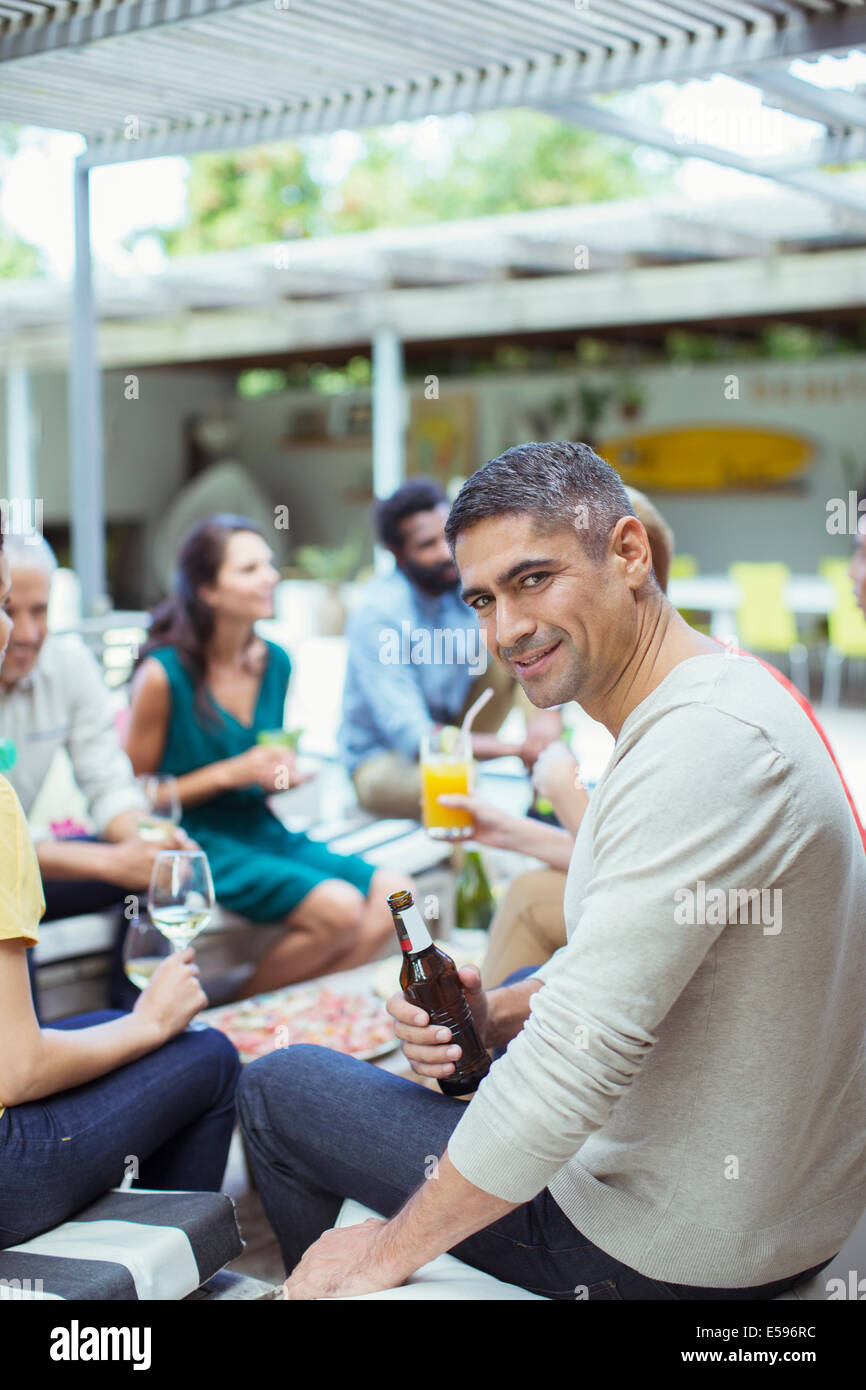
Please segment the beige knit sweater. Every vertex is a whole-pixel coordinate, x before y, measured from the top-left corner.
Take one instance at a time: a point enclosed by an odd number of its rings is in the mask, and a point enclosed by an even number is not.
[[[822,1262],[840,1250],[866,1206],[866,858],[837,773],[813,726],[794,700],[757,662],[725,654],[695,657],[680,664],[626,719],[578,834],[564,897],[569,942],[537,973],[546,985],[532,997],[530,1018],[482,1084],[451,1138],[449,1154],[459,1171],[475,1185],[508,1201],[526,1202],[546,1187],[583,1236],[648,1278],[706,1287],[745,1287],[784,1278]]]

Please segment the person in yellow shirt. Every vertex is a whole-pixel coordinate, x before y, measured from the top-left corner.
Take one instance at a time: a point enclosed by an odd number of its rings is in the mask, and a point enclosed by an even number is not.
[[[129,1014],[111,1010],[68,1019],[50,1028],[40,1028],[33,1006],[25,951],[36,942],[44,904],[39,868],[21,804],[8,781],[0,775],[0,1250],[20,1243],[62,1222],[131,1173],[141,1186],[169,1190],[216,1190],[222,1181],[235,1116],[234,1097],[241,1067],[237,1052],[227,1038],[217,1030],[183,1031],[205,1002],[192,949],[167,957]],[[7,612],[11,577],[0,526],[0,666],[13,628]]]

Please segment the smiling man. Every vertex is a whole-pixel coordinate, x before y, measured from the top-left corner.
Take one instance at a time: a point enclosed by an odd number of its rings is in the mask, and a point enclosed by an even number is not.
[[[838,777],[808,717],[765,669],[691,630],[666,599],[653,575],[648,539],[615,472],[584,444],[552,443],[513,448],[468,479],[446,524],[463,587],[492,653],[540,708],[574,698],[616,738],[614,751],[580,826],[564,896],[568,941],[533,977],[484,994],[476,970],[461,971],[486,1046],[505,1049],[468,1105],[322,1049],[290,1047],[250,1065],[241,1082],[240,1112],[257,1184],[286,1258],[288,1298],[315,1298],[393,1288],[445,1249],[504,1280],[555,1299],[768,1299],[825,1266],[850,1236],[866,1203],[866,1071],[862,1050],[866,989],[866,860]],[[452,1072],[454,1044],[399,994],[388,1003],[407,1057],[418,1075],[439,1078]],[[753,919],[715,913],[685,925],[677,905],[699,883],[735,902],[766,890],[780,894],[783,929],[767,932]],[[357,1198],[388,1218],[348,1230],[328,1231],[345,1196]]]
[[[476,719],[472,741],[476,760],[519,754],[530,768],[543,747],[558,736],[561,726],[557,715],[535,716],[523,744],[505,743],[496,733],[513,703],[516,687],[496,666],[489,667],[474,617],[458,595],[460,579],[444,535],[449,504],[442,490],[429,478],[415,478],[376,505],[375,516],[379,542],[395,556],[395,572],[369,581],[347,622],[348,657],[339,740],[341,754],[353,780],[361,806],[378,816],[419,817],[421,784],[419,753],[422,737],[445,725],[458,723],[484,687],[494,686],[494,697]]]

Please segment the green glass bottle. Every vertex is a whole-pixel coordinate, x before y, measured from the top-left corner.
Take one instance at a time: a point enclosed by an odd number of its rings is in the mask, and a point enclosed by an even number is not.
[[[462,929],[488,930],[495,912],[496,905],[484,867],[480,852],[476,850],[466,851],[465,862],[456,884],[455,899],[456,926]]]

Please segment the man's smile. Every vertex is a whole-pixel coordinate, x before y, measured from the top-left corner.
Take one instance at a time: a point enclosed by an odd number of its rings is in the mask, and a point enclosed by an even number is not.
[[[541,673],[551,662],[554,654],[559,648],[561,644],[561,638],[552,644],[535,650],[512,659],[512,664],[516,672],[521,675]]]

